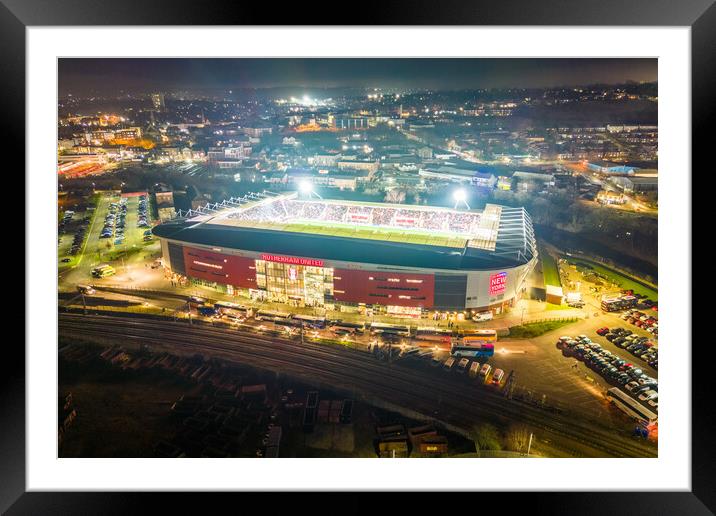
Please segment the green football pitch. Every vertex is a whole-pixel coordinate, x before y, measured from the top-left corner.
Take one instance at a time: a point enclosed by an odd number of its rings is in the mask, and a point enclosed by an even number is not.
[[[365,227],[356,225],[322,221],[313,223],[305,221],[281,223],[275,222],[241,221],[241,226],[291,232],[315,234],[339,237],[386,241],[391,242],[459,248],[465,247],[467,239],[456,235],[430,231],[410,230],[401,231],[400,229],[390,228]]]

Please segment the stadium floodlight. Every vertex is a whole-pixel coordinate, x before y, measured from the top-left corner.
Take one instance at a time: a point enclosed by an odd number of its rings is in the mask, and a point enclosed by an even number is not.
[[[312,193],[313,189],[313,187],[312,183],[306,180],[302,180],[299,184],[299,189],[302,193],[307,194],[308,194]]]
[[[303,194],[308,196],[315,195],[320,198],[322,197],[316,193],[313,186],[312,182],[306,180],[302,180],[299,184],[299,191]]]
[[[464,203],[467,208],[470,209],[470,207],[466,201],[467,197],[467,192],[463,189],[462,188],[455,190],[453,193],[453,197],[455,201],[455,206],[453,207],[457,208],[458,204],[463,203]]]

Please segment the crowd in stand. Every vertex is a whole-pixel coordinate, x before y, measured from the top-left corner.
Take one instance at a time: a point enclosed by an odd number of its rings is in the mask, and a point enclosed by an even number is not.
[[[241,220],[264,222],[286,222],[317,221],[338,222],[408,229],[426,229],[471,235],[475,233],[479,224],[479,214],[444,210],[429,211],[406,208],[348,205],[318,201],[281,200],[276,202],[261,204],[231,213],[228,217]]]

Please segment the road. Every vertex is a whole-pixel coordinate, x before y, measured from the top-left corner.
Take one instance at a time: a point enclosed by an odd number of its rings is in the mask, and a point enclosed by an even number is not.
[[[500,368],[515,375],[515,394],[524,395],[570,412],[579,412],[588,418],[610,420],[614,424],[618,424],[618,418],[605,402],[603,393],[613,385],[581,363],[573,368],[574,360],[564,356],[561,350],[556,347],[557,337],[563,334],[577,335],[584,333],[597,339],[596,329],[618,318],[602,313],[599,317],[589,317],[543,335],[529,339],[500,338],[495,355],[488,360],[493,369]],[[152,292],[142,291],[134,292],[121,288],[97,287],[101,294],[93,296],[85,296],[84,301],[88,307],[119,310],[127,306],[126,311],[152,313],[174,316],[186,321],[186,297],[190,293],[156,291]],[[369,344],[377,338],[367,333],[363,335],[352,335],[343,343],[367,353]],[[285,334],[288,328],[264,321],[260,323],[251,320],[244,323],[247,332],[260,328]],[[83,307],[82,302],[76,292],[60,294],[60,305],[65,306]],[[329,329],[321,330],[307,330],[306,335],[318,338],[336,340],[335,336]],[[432,344],[405,338],[395,344],[431,346]],[[341,318],[359,322],[363,319],[357,314],[334,314]],[[487,322],[487,327],[499,328],[505,320]],[[443,359],[447,358],[447,351],[433,351],[433,355]],[[212,321],[193,313],[192,319],[208,322]],[[605,346],[613,351],[612,344],[605,341]],[[552,315],[561,315],[563,311],[556,311]],[[515,322],[519,323],[520,317],[517,313]],[[653,372],[645,368],[648,375]]]
[[[431,374],[405,363],[387,364],[376,360],[369,354],[344,347],[285,339],[204,326],[168,321],[151,321],[121,316],[114,317],[59,314],[59,333],[64,336],[93,337],[101,341],[139,342],[150,344],[153,348],[174,353],[200,353],[304,378],[311,381],[359,392],[370,398],[380,399],[421,413],[429,417],[468,430],[477,423],[487,421],[506,426],[517,421],[527,425],[566,456],[589,457],[656,457],[656,447],[652,444],[634,440],[628,433],[629,423],[618,429],[606,426],[603,421],[583,419],[572,414],[558,414],[507,398],[496,390],[460,381],[457,374],[449,377],[435,373]]]

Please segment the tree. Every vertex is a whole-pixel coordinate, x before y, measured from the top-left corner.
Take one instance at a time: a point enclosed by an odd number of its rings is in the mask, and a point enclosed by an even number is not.
[[[526,452],[530,436],[530,431],[525,425],[515,425],[507,432],[507,441],[510,448],[514,451],[521,453]]]
[[[481,450],[501,450],[502,448],[499,432],[495,426],[487,423],[483,423],[474,427],[471,432],[473,440],[475,443],[476,449]]]
[[[530,214],[532,215],[534,221],[539,224],[548,224],[551,222],[552,206],[550,202],[546,199],[538,198],[533,201]]]

